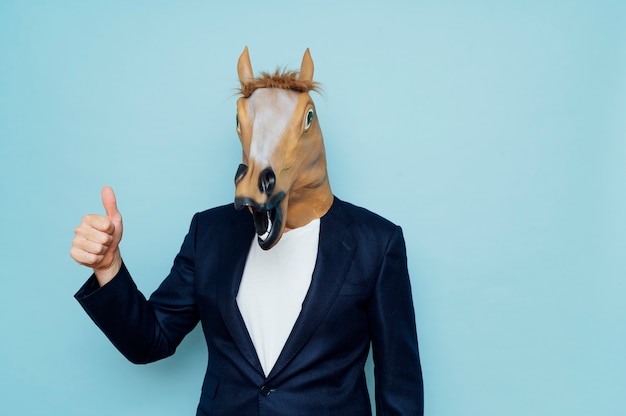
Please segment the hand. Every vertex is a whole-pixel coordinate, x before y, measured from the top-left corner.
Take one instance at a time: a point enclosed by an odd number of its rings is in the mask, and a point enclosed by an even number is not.
[[[108,282],[120,271],[122,263],[119,247],[123,231],[122,217],[117,208],[115,195],[111,187],[102,188],[102,202],[107,216],[92,214],[84,216],[81,223],[75,230],[75,234],[70,252],[71,257],[79,264],[92,268],[101,287]]]

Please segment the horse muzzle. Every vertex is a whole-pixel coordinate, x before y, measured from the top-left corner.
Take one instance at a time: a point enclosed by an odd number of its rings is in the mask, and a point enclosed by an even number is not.
[[[259,175],[257,187],[262,194],[270,196],[273,192],[275,187],[276,181],[276,176],[272,168],[268,167],[268,168],[263,169]],[[246,175],[248,171],[248,166],[244,164],[240,164],[236,172],[235,179],[236,186]]]
[[[248,197],[236,197],[234,203],[235,208],[238,210],[247,207],[252,214],[256,234],[258,243],[262,249],[267,250],[274,246],[278,241],[282,235],[284,215],[281,203],[285,196],[285,192],[279,192],[263,204],[259,203]]]

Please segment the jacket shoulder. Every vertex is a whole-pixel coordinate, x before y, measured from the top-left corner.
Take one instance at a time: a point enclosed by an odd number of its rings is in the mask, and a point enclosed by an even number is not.
[[[370,227],[383,231],[392,232],[400,227],[386,218],[363,207],[335,198],[335,204],[337,205],[338,211],[348,218],[356,225],[368,228]]]
[[[196,216],[200,218],[200,217],[204,218],[213,217],[227,216],[231,216],[237,212],[234,207],[234,206],[231,202],[230,204],[226,204],[210,208],[200,212],[196,213]]]
[[[214,230],[210,232],[223,232],[227,233],[232,232],[239,226],[252,226],[251,217],[247,210],[236,210],[232,203],[214,207],[197,213],[193,216],[191,228],[204,231]]]

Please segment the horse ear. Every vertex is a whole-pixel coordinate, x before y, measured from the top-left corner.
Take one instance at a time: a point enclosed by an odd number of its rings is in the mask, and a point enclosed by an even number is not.
[[[314,66],[309,49],[307,48],[304,54],[299,75],[299,79],[303,81],[312,81],[313,77],[314,70]]]
[[[238,63],[238,75],[240,82],[243,86],[245,84],[253,81],[254,77],[251,64],[247,46],[246,46],[243,51],[239,58]]]

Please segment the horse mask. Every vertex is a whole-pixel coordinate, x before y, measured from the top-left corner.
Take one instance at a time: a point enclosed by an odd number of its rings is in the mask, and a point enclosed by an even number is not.
[[[238,60],[238,74],[241,85],[241,96],[237,102],[237,121],[236,130],[242,145],[242,162],[237,170],[235,178],[235,208],[240,209],[247,207],[253,216],[258,243],[262,249],[268,250],[278,242],[285,231],[303,226],[316,218],[320,218],[331,208],[333,197],[328,179],[324,144],[313,101],[308,92],[317,90],[317,84],[313,80],[314,65],[309,50],[305,51],[300,71],[277,71],[273,74],[263,73],[258,77],[254,77],[247,46]]]

